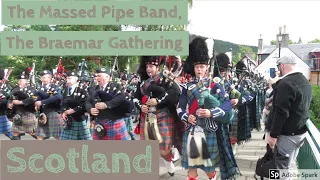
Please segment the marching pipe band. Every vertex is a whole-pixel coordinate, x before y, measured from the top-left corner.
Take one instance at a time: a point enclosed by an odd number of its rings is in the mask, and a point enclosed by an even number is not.
[[[167,171],[172,177],[176,171],[174,163],[180,153],[182,167],[188,170],[188,179],[197,179],[197,168],[205,171],[209,179],[216,179],[216,167],[220,169],[221,179],[234,179],[241,174],[234,156],[236,145],[250,140],[252,129],[261,130],[260,123],[267,83],[260,74],[254,74],[248,66],[242,61],[233,66],[228,56],[224,53],[215,54],[211,40],[197,37],[189,45],[189,55],[185,61],[178,56],[142,56],[137,74],[130,74],[116,75],[115,64],[112,69],[100,67],[91,76],[84,59],[79,65],[77,71],[66,71],[63,66],[61,57],[56,70],[52,72],[48,70],[40,71],[40,83],[36,82],[37,78],[34,63],[18,76],[18,85],[12,89],[7,81],[12,70],[0,70],[0,109],[1,133],[13,140],[20,140],[25,133],[29,134],[38,140],[44,140],[51,137],[61,140],[136,140],[135,135],[139,135],[141,140],[150,139],[159,141],[160,155],[164,160]],[[137,122],[137,127],[133,127],[133,122]]]

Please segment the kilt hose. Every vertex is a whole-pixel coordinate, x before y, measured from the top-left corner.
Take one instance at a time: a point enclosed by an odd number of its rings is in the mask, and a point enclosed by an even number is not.
[[[36,130],[36,136],[45,137],[60,137],[61,132],[64,119],[63,121],[62,117],[56,112],[52,112],[47,115],[47,121],[48,121],[46,125],[44,126],[40,126],[38,123]]]
[[[92,140],[92,136],[90,132],[90,130],[86,121],[85,119],[84,121],[80,122],[72,121],[72,125],[70,129],[62,129],[60,137],[60,140]]]
[[[9,136],[12,136],[12,126],[7,117],[8,116],[2,115],[0,117],[0,134],[5,134]]]
[[[126,125],[128,132],[132,132],[133,130],[133,116],[129,116],[131,117],[126,117],[125,119]]]
[[[125,118],[121,118],[123,119],[114,120],[112,121],[107,119],[100,121],[99,120],[99,124],[103,125],[106,131],[106,135],[102,138],[99,138],[94,132],[93,135],[93,140],[129,140],[131,139],[128,133],[126,126]],[[97,124],[97,122],[94,123]]]
[[[212,165],[213,166],[208,167],[202,166],[204,165],[198,166],[189,166],[188,160],[189,156],[187,150],[187,145],[189,133],[189,131],[185,131],[183,138],[182,147],[182,153],[181,162],[181,166],[186,169],[197,169],[197,168],[201,169],[206,172],[210,172],[212,173],[215,169],[215,168],[219,166],[220,158],[217,140],[216,133],[217,132],[210,132],[205,129],[204,128],[204,133],[205,135],[208,148],[210,154],[210,158]]]
[[[167,110],[157,110],[156,113],[157,120],[160,136],[161,134],[162,139],[162,143],[159,144],[159,150],[166,151],[167,151],[171,150],[173,143],[174,137],[173,130],[174,132],[173,126],[174,122],[174,118],[171,116]],[[140,140],[145,140],[144,128],[145,122],[145,116],[141,116],[140,127]]]
[[[28,113],[22,116],[21,115],[22,121],[22,125],[15,125],[15,123],[12,124],[12,132],[15,133],[21,134],[22,133],[34,133],[37,127],[37,121],[36,116],[32,113]]]

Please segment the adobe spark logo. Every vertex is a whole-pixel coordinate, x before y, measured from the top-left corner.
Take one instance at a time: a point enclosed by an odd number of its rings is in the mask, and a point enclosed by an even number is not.
[[[278,169],[270,169],[269,172],[269,178],[272,179],[280,179],[280,170]]]

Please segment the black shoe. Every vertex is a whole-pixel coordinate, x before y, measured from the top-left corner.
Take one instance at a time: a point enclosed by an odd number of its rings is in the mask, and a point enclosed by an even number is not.
[[[19,136],[12,136],[12,139],[10,140],[21,140],[20,134]]]
[[[36,139],[37,139],[37,136],[34,134],[30,134],[30,136],[31,136]]]

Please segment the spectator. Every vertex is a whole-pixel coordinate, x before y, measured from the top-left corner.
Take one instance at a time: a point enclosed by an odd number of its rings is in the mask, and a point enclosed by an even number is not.
[[[307,130],[306,122],[310,116],[309,110],[312,97],[312,89],[309,82],[302,73],[296,71],[297,60],[292,57],[282,57],[277,62],[277,66],[280,72],[281,79],[277,82],[274,91],[271,115],[271,122],[270,137],[268,138],[268,142],[271,148],[277,152],[275,162],[278,169],[287,169],[292,170],[294,161],[295,161],[301,146],[303,145]]]

